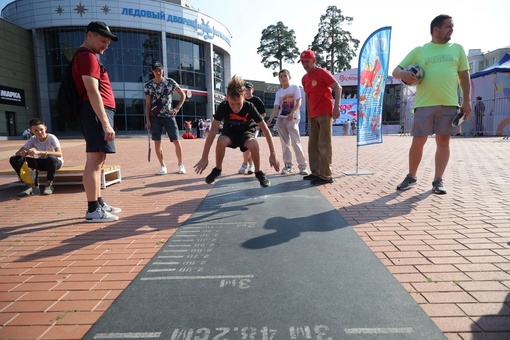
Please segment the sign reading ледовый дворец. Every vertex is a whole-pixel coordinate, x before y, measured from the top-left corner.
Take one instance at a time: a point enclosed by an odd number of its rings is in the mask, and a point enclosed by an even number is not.
[[[25,106],[25,99],[24,90],[22,89],[14,88],[1,85],[0,86],[0,104],[20,106]]]
[[[172,23],[176,23],[188,26],[194,28],[197,32],[197,34],[205,40],[211,40],[218,37],[226,42],[231,47],[230,36],[222,32],[211,26],[209,21],[204,20],[204,18],[200,18],[200,23],[196,17],[192,19],[177,15],[168,14],[163,11],[158,12],[133,8],[123,8],[121,14],[130,16],[146,18],[157,20],[161,20]]]

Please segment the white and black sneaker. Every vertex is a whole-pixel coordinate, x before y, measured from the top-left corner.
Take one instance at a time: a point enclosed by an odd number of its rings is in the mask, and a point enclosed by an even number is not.
[[[447,193],[446,189],[443,184],[443,182],[441,178],[437,178],[439,179],[435,179],[432,183],[433,189],[432,189],[435,194],[437,194],[442,195]]]
[[[121,212],[122,210],[121,208],[117,207],[110,206],[110,205],[105,202],[104,201],[104,205],[101,207],[107,212],[113,214],[117,214]]]
[[[408,174],[402,182],[397,186],[397,190],[403,191],[411,189],[411,187],[415,185],[417,181],[417,177],[413,177]]]
[[[120,218],[118,216],[105,211],[104,209],[100,207],[95,210],[96,211],[90,212],[87,211],[85,218],[86,222],[111,222],[116,221]]]

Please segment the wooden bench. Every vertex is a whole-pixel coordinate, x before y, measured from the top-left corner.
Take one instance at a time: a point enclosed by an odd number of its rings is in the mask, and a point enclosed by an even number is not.
[[[81,185],[84,168],[83,164],[82,166],[64,166],[58,170],[53,183],[61,185]],[[101,188],[105,188],[113,184],[121,182],[121,169],[120,165],[104,165],[101,175]],[[19,177],[13,169],[8,170],[0,170],[0,177],[14,176],[19,179]],[[46,181],[46,171],[39,171],[39,183],[43,185]]]

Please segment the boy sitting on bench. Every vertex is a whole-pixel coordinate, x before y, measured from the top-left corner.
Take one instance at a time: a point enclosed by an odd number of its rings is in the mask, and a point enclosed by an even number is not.
[[[47,127],[43,121],[37,118],[33,118],[29,123],[30,130],[33,136],[29,138],[25,145],[18,150],[15,155],[10,158],[10,164],[19,176],[23,164],[26,160],[29,168],[45,171],[47,172],[47,183],[42,195],[50,195],[54,192],[52,184],[57,170],[61,168],[64,162],[61,148],[59,140],[55,135],[47,133]],[[21,197],[38,194],[39,188],[29,185],[26,189],[19,193],[17,197]]]

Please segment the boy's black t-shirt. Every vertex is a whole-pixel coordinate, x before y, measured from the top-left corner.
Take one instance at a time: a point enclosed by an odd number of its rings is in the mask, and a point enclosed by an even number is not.
[[[218,105],[214,118],[215,120],[223,122],[223,128],[222,133],[232,132],[241,134],[248,131],[255,133],[257,128],[257,124],[263,120],[262,116],[258,112],[253,104],[245,100],[239,113],[234,113],[227,101],[224,101]]]
[[[260,98],[256,96],[252,96],[251,98],[244,100],[251,102],[255,107],[259,113],[260,114],[266,114],[266,112],[264,104]]]

